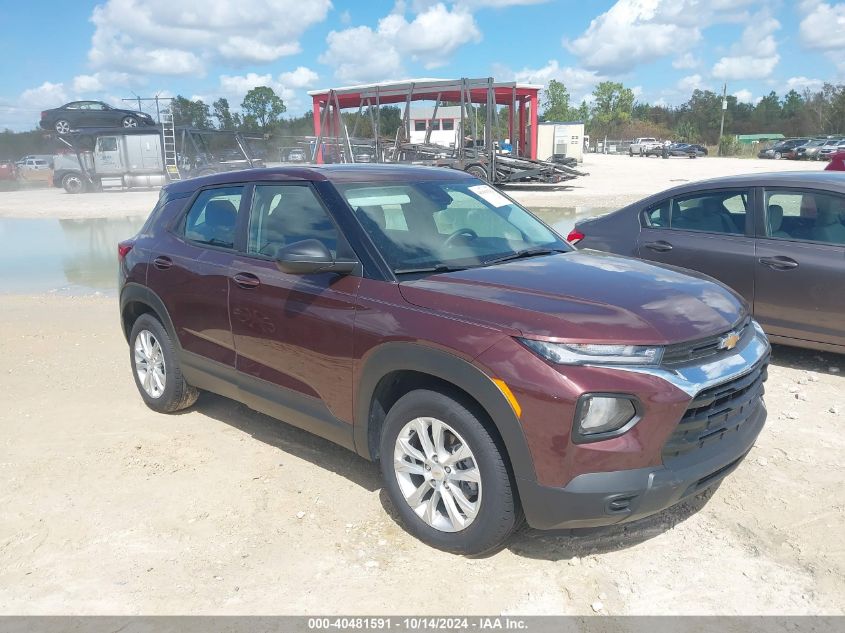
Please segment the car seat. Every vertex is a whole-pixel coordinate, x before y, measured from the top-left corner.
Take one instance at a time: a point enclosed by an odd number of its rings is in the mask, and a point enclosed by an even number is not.
[[[839,244],[845,244],[845,225],[842,224],[842,219],[839,210],[832,207],[829,199],[820,197],[816,200],[817,212],[817,216],[813,227],[810,232],[810,239],[817,241]]]
[[[784,211],[782,205],[771,204],[768,208],[769,235],[772,237],[787,238],[793,237],[785,231],[781,230],[782,226]]]
[[[195,228],[202,241],[233,247],[237,210],[231,201],[223,199],[209,201],[205,207],[203,224]]]

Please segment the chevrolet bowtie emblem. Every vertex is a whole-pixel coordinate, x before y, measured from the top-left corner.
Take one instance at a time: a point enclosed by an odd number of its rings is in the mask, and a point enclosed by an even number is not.
[[[730,332],[720,339],[719,346],[720,349],[731,350],[736,346],[740,339],[740,335],[736,332]]]

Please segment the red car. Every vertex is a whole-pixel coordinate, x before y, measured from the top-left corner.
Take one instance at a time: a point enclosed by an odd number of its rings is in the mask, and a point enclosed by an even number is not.
[[[478,554],[500,547],[524,518],[537,529],[611,525],[650,515],[703,491],[733,471],[752,446],[767,417],[762,397],[770,346],[739,295],[704,276],[614,255],[579,252],[529,212],[484,182],[450,169],[375,165],[251,169],[168,184],[141,232],[118,246],[122,327],[129,343],[129,359],[140,396],[155,411],[172,412],[193,405],[202,389],[216,393],[322,436],[380,464],[386,491],[407,529],[426,543],[455,553]]]
[[[14,160],[0,160],[0,180],[15,181],[17,177],[17,168]]]
[[[840,151],[835,153],[830,157],[830,161],[826,167],[825,166],[825,171],[845,171],[845,151]]]

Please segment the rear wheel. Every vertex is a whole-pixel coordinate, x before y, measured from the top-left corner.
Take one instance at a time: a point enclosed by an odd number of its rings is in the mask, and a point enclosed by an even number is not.
[[[415,390],[400,398],[387,414],[382,435],[380,461],[387,492],[408,531],[430,546],[458,554],[477,555],[499,548],[519,525],[521,516],[513,482],[501,450],[473,407],[443,393],[427,390]]]
[[[75,194],[83,192],[85,188],[84,182],[80,175],[71,173],[62,177],[62,186],[68,193]]]
[[[488,181],[488,176],[486,170],[482,166],[478,165],[473,165],[468,167],[465,171],[472,176],[484,181]]]
[[[70,123],[66,120],[60,119],[54,124],[54,128],[58,134],[62,135],[70,133]]]
[[[143,314],[134,323],[130,336],[130,359],[136,386],[145,403],[152,409],[164,413],[174,412],[191,406],[199,398],[197,389],[189,385],[182,374],[174,344],[160,321],[150,314]]]

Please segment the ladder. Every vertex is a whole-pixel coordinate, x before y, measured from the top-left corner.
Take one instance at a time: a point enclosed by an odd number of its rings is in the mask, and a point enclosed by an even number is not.
[[[162,140],[162,147],[164,158],[165,169],[167,176],[170,181],[175,181],[182,180],[179,170],[176,147],[174,122],[172,112],[169,108],[165,108],[160,113],[161,130]]]

